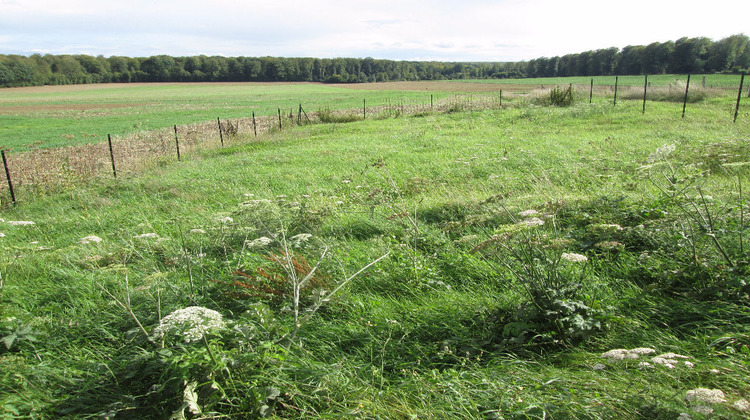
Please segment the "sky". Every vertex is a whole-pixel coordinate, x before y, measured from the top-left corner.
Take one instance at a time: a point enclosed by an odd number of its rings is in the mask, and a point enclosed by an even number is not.
[[[715,0],[711,2],[688,0],[631,0],[616,2],[603,0],[279,0],[0,0],[0,54],[78,54],[141,57],[163,54],[174,56],[217,55],[230,57],[245,56],[311,57],[322,58],[345,57],[424,61],[520,61],[612,47],[621,47],[703,36],[716,40],[738,33],[750,34],[750,0]]]

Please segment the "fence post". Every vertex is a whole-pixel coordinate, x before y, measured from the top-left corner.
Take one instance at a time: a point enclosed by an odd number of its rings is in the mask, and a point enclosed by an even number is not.
[[[644,74],[644,87],[643,100],[643,104],[642,113],[645,114],[646,99],[647,91],[647,87],[648,83],[647,79],[647,75]]]
[[[111,136],[112,135],[108,134],[108,142],[110,154],[112,170],[113,170],[113,176],[116,180],[117,176],[117,173],[114,156],[112,143]]]
[[[502,106],[502,97],[503,91],[504,90],[500,89],[499,94],[499,105],[502,109],[503,104]]]
[[[366,119],[366,99],[367,98],[363,99],[363,119]]]
[[[178,138],[177,127],[178,126],[174,125],[174,129],[176,146],[177,156],[178,162],[181,161],[180,150],[179,142]]]
[[[433,108],[433,94],[431,94],[430,97],[430,109],[432,112]]]
[[[741,75],[740,84],[738,92],[738,94],[733,121],[734,122],[736,122],[740,105],[741,98],[742,94],[742,91],[744,80],[745,75],[744,71]]]
[[[220,137],[221,145],[223,148],[224,144],[222,129],[221,123],[219,117],[217,117],[217,121]]]
[[[279,130],[282,130],[282,122],[281,111],[279,107],[278,109],[278,116],[279,126]]]
[[[257,137],[257,127],[256,123],[255,114],[256,113],[252,112],[253,128],[254,132],[254,136]]]
[[[11,196],[11,198],[13,205],[16,205],[16,200],[14,191],[11,179],[9,168],[7,162],[5,151],[6,150],[1,150],[0,153],[2,156],[2,158],[5,170],[6,178],[8,183],[9,189]]]
[[[617,99],[618,81],[619,76],[616,76],[615,82],[614,97],[614,101],[613,105],[615,105],[616,107]]]
[[[592,103],[593,89],[594,84],[594,80],[595,79],[591,78],[590,89],[590,94],[589,103]]]
[[[685,93],[683,104],[682,117],[684,120],[685,115],[687,99],[688,99],[688,94],[690,82],[690,77],[692,76],[688,73],[687,78]]]

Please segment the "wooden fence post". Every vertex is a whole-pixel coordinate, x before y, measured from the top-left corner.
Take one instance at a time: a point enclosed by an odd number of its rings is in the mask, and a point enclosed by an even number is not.
[[[279,126],[279,130],[282,130],[282,122],[281,111],[279,107],[278,109],[278,116]]]
[[[366,99],[367,98],[363,99],[363,119],[366,119]]]
[[[690,77],[692,76],[688,73],[687,78],[686,86],[683,104],[682,117],[684,120],[685,115],[687,99],[688,99],[688,94],[690,82]]]
[[[254,132],[254,136],[257,137],[257,127],[256,123],[255,114],[256,113],[252,112],[253,128]]]
[[[591,78],[590,89],[590,94],[589,103],[592,103],[593,89],[594,84],[594,80],[595,79]]]
[[[110,133],[109,135],[108,133],[108,142],[110,154],[112,170],[113,170],[113,176],[116,180],[117,176],[117,172],[116,168],[112,142]]]
[[[6,157],[5,150],[1,150],[0,153],[2,156],[2,158],[5,170],[6,177],[10,192],[13,205],[16,205],[16,199],[14,191],[10,173]]]
[[[179,142],[178,138],[177,127],[175,124],[174,127],[175,139],[176,145],[176,149],[178,162],[181,161],[180,150]]]
[[[503,104],[502,103],[502,99],[503,91],[504,90],[500,89],[499,94],[499,105],[502,109]]]
[[[221,123],[219,117],[217,117],[218,130],[219,130],[221,145],[223,148],[224,144],[222,129]]]
[[[433,108],[433,94],[431,94],[430,97],[430,109],[432,112]]]
[[[614,97],[614,101],[613,105],[615,105],[616,107],[617,99],[618,81],[618,80],[619,77],[617,75],[615,80]]]
[[[736,122],[740,105],[741,98],[742,94],[742,90],[744,81],[745,73],[743,72],[741,76],[739,89],[738,91],[738,95],[736,103],[735,111],[734,115],[733,122]]]
[[[644,87],[643,100],[643,104],[642,113],[645,114],[646,99],[648,82],[647,77],[648,76],[644,74]]]

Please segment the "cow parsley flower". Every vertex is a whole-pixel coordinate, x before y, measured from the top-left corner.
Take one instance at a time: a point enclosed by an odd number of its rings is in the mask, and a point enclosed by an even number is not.
[[[98,243],[102,242],[103,238],[93,235],[79,239],[79,243],[83,244]]]
[[[518,213],[519,216],[522,217],[529,217],[538,215],[539,213],[538,211],[533,209],[528,209],[530,210],[525,210]]]
[[[164,317],[152,333],[152,338],[156,340],[161,339],[168,335],[173,335],[182,337],[186,343],[197,341],[202,339],[208,334],[223,329],[226,325],[221,314],[216,311],[202,307],[194,306],[189,307],[177,310]]]
[[[575,253],[562,253],[561,257],[562,259],[567,261],[576,263],[579,262],[585,262],[589,259],[584,255]]]
[[[652,163],[666,159],[672,152],[676,150],[676,145],[673,144],[669,145],[665,145],[657,148],[655,152],[651,153],[648,158],[648,162]]]
[[[734,408],[739,411],[746,412],[750,411],[750,401],[749,403],[747,399],[742,399],[737,401],[733,404],[733,408]]]
[[[137,235],[133,238],[138,239],[158,239],[159,237],[160,236],[156,233],[152,233],[154,232],[150,233],[146,233],[138,235]]]
[[[721,403],[726,401],[724,392],[718,389],[699,388],[687,391],[685,398],[687,401],[691,401],[714,404]]]
[[[253,249],[266,247],[267,246],[273,242],[273,240],[267,237],[261,237],[250,241],[246,241],[245,244],[248,249]]]
[[[523,226],[530,227],[539,226],[544,225],[544,221],[536,217],[532,217],[532,218],[527,219],[520,222],[518,224]]]
[[[35,222],[31,221],[7,221],[6,223],[13,226],[26,226],[35,225]]]
[[[313,235],[308,233],[302,233],[293,236],[289,238],[289,242],[290,242],[292,247],[297,248],[299,248],[305,245]]]

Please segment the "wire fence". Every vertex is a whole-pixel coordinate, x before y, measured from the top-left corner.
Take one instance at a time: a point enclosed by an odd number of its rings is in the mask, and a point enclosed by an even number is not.
[[[432,112],[439,113],[500,108],[507,104],[507,99],[519,94],[506,92],[504,105],[503,90],[492,92],[477,92],[469,94],[436,95],[432,94],[424,99],[389,99],[373,104],[363,99],[362,109],[323,110],[308,114],[301,103],[297,109],[277,108],[276,115],[256,117],[254,113],[244,118],[209,121],[117,136],[106,135],[109,141],[61,148],[40,149],[14,154],[1,152],[6,179],[0,180],[0,208],[17,201],[18,191],[22,191],[21,198],[48,193],[100,179],[132,176],[153,167],[180,160],[184,156],[194,155],[198,151],[266,140],[282,131],[298,125],[388,118]],[[657,100],[676,101],[683,96],[682,113],[683,119],[690,92],[689,76],[685,85],[650,87],[647,76],[643,76],[643,86],[635,87],[631,81],[625,86],[620,87],[616,76],[613,84],[594,84],[594,77],[588,84],[576,84],[577,101],[585,101],[584,94],[591,103],[594,94],[604,97],[614,105],[620,100],[642,99],[644,114],[650,88],[652,96],[661,95]],[[743,77],[740,82],[734,114],[736,121],[743,93]],[[557,86],[549,85],[530,94],[542,95]],[[693,92],[693,96],[702,94]]]

